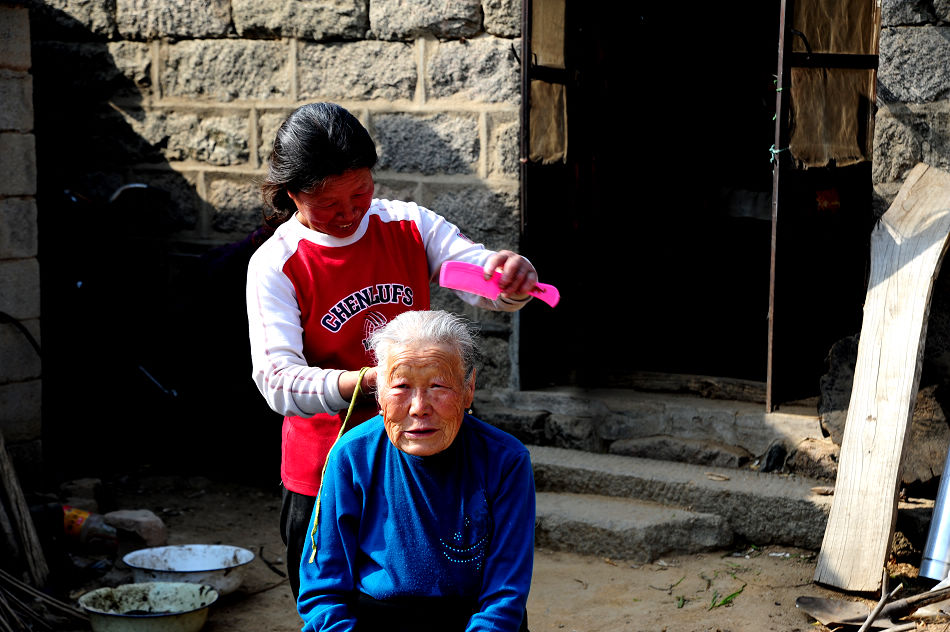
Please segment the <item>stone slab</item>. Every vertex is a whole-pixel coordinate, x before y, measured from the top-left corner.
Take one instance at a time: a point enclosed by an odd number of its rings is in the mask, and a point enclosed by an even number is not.
[[[695,512],[631,499],[579,494],[539,492],[537,496],[536,523],[536,546],[589,555],[596,555],[645,563],[653,561],[664,555],[679,553],[695,553],[728,546],[732,543],[732,531],[722,517],[712,514]]]
[[[476,394],[476,409],[492,412],[502,408],[520,411],[547,412],[551,421],[562,427],[572,418],[575,429],[586,421],[589,435],[562,438],[553,427],[548,434],[553,438],[547,445],[606,452],[615,441],[653,437],[672,436],[682,440],[709,441],[736,446],[760,458],[777,442],[783,443],[789,452],[804,440],[824,438],[817,411],[810,407],[786,407],[780,412],[767,412],[763,404],[725,400],[719,400],[687,395],[650,393],[621,389],[593,389],[560,388],[540,391],[498,391]]]

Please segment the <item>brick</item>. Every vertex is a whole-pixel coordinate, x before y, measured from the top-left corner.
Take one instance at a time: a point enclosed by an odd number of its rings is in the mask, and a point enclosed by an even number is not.
[[[950,89],[950,76],[944,71],[950,64],[950,27],[923,26],[886,28],[881,30],[878,79],[879,91],[884,102],[900,102],[921,103],[934,101],[944,97]]]
[[[937,19],[934,14],[934,3],[923,0],[884,0],[881,4],[881,26],[887,27],[894,26],[901,26],[933,22]]]
[[[3,176],[0,180],[0,196],[36,195],[36,154],[35,139],[33,134],[16,133],[0,133],[0,172]]]
[[[392,101],[401,99],[412,100],[418,82],[414,47],[401,43],[370,41],[360,41],[348,43],[301,45],[298,54],[299,90],[302,98],[308,100],[378,99]]]
[[[188,38],[226,37],[230,28],[230,6],[228,0],[116,0],[116,21],[119,32],[126,38],[137,40],[148,40],[164,38]]]
[[[33,103],[32,99],[33,91],[32,77],[28,73],[0,70],[0,102],[3,106],[0,110],[0,130],[7,131],[28,132],[33,130]]]
[[[920,162],[945,170],[950,169],[950,101],[940,100],[932,103],[914,104],[884,105],[878,109],[875,120],[874,133],[873,178],[875,182],[902,181],[913,166]]]
[[[242,37],[291,37],[299,39],[316,41],[328,39],[358,39],[363,37],[369,28],[369,17],[365,0],[283,0],[264,2],[257,0],[231,0],[231,12],[236,31]]]
[[[519,250],[517,242],[520,224],[519,197],[517,188],[493,190],[481,183],[469,185],[427,185],[426,206],[438,212],[457,225],[470,238],[494,250],[503,249]]]
[[[120,41],[108,43],[107,48],[115,69],[125,80],[123,84],[124,90],[120,89],[117,93],[121,94],[125,91],[133,93],[144,93],[151,88],[151,54],[149,45],[144,43]]]
[[[20,328],[10,323],[0,323],[0,380],[0,384],[38,379],[41,375],[42,364],[39,354],[32,344],[30,340]],[[40,339],[40,324],[37,318],[20,323],[38,344]]]
[[[482,13],[480,0],[413,0],[412,10],[407,10],[406,3],[402,0],[374,0],[370,4],[370,21],[374,35],[380,39],[388,40],[401,39],[412,39],[426,35],[430,35],[440,38],[451,38],[472,37],[481,30]]]
[[[245,164],[249,161],[249,126],[247,113],[231,115],[216,115],[198,111],[136,110],[123,113],[124,123],[150,146],[160,148],[163,157],[170,161],[196,161],[218,166]]]
[[[181,97],[199,100],[231,102],[235,100],[281,98],[287,98],[290,84],[289,48],[287,42],[218,40],[191,40],[170,45],[164,50],[165,62],[161,72],[162,94],[168,97]]]
[[[0,385],[0,428],[7,443],[29,441],[41,438],[41,380],[36,380],[26,381]]]
[[[491,125],[489,133],[489,140],[488,155],[490,176],[518,178],[520,174],[520,124],[514,116],[504,116],[490,117]]]
[[[401,172],[417,172],[425,174],[471,174],[476,173],[480,147],[477,115],[466,114],[453,114],[418,115],[410,114],[379,114],[374,117],[373,124],[379,155],[379,168]]]
[[[270,155],[273,150],[273,146],[277,131],[282,123],[291,113],[291,108],[278,111],[269,111],[260,114],[258,120],[259,130],[259,160],[262,167],[267,168]]]
[[[0,260],[5,259],[36,257],[38,249],[37,209],[34,198],[0,198]]]
[[[78,42],[40,41],[34,46],[35,108],[39,108],[47,98],[60,100],[69,99],[84,104],[122,97],[138,101],[151,87],[151,59],[148,45],[144,43],[128,42]]]
[[[30,2],[30,14],[31,26],[35,39],[102,40],[113,38],[116,34],[114,14],[115,2],[80,0],[43,0]]]
[[[482,0],[482,6],[484,13],[484,27],[486,32],[492,35],[504,37],[519,37],[521,33],[522,5],[521,0]]]
[[[248,179],[216,178],[209,185],[209,202],[215,210],[212,219],[212,227],[216,232],[225,233],[233,238],[244,237],[262,224],[262,203],[260,188],[256,183]]]
[[[16,260],[0,260],[0,310],[19,320],[25,320],[39,317],[40,309],[39,276],[39,266],[36,259],[20,259]]]
[[[462,98],[474,102],[503,103],[514,105],[520,103],[520,67],[516,53],[520,48],[520,40],[481,36],[464,42],[456,41],[442,42],[436,46],[425,68],[427,98]]]
[[[24,71],[29,70],[31,66],[31,52],[29,12],[27,8],[4,5],[0,5],[0,68]]]

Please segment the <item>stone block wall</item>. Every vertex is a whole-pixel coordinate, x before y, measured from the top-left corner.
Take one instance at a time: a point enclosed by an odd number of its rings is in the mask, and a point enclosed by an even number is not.
[[[28,10],[20,4],[0,2],[0,104],[0,190],[0,428],[8,450],[23,476],[28,478],[37,472],[28,464],[36,464],[41,450],[41,359],[37,347],[40,337],[40,308],[36,190],[36,161],[33,128],[33,97]]]
[[[412,200],[446,216],[487,247],[519,249],[520,0],[332,0],[26,0],[32,23],[40,213],[44,219],[40,244],[67,237],[60,220],[75,222],[74,211],[60,199],[62,190],[77,192],[99,204],[101,219],[111,223],[122,218],[106,201],[118,187],[132,182],[155,186],[170,196],[160,217],[142,219],[138,227],[162,239],[169,262],[167,293],[174,302],[179,280],[194,277],[191,266],[209,249],[243,239],[261,223],[260,185],[276,129],[293,108],[311,101],[335,101],[351,110],[368,128],[378,144],[377,196]],[[517,387],[513,344],[518,317],[472,310],[446,291],[434,291],[433,304],[461,312],[479,322],[485,335],[486,369],[480,373],[482,387]],[[175,319],[168,327],[189,326]]]
[[[223,265],[210,272],[208,256],[247,237],[261,222],[260,184],[277,126],[295,107],[311,101],[335,101],[350,109],[366,125],[378,144],[377,195],[414,201],[438,211],[489,247],[519,249],[520,0],[252,0],[0,0],[0,311],[0,426],[22,478],[53,475],[60,462],[105,462],[121,452],[110,445],[163,445],[200,427],[206,440],[221,440],[226,463],[259,463],[270,473],[279,454],[279,426],[249,380],[242,270]],[[433,292],[433,306],[463,312],[482,326],[486,355],[481,388],[517,388],[515,344],[518,317],[472,310],[446,290]],[[219,384],[196,394],[194,367],[216,365]],[[155,195],[110,201],[112,194],[129,184],[143,184]],[[129,452],[132,463],[148,458]],[[42,323],[43,362],[38,351]]]
[[[873,177],[879,215],[886,210],[911,168],[920,161],[942,169],[950,169],[950,2],[939,0],[935,2],[920,0],[884,0],[882,7],[877,108],[874,140]]]

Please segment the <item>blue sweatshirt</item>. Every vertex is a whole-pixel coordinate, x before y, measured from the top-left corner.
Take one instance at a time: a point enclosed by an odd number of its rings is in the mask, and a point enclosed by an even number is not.
[[[534,477],[528,451],[516,438],[467,414],[453,444],[441,453],[427,457],[410,456],[391,445],[379,415],[345,434],[331,451],[320,496],[319,523],[312,536],[316,546],[315,562],[311,562],[309,542],[301,559],[298,610],[305,623],[303,631],[351,631],[357,621],[350,605],[359,592],[378,600],[391,600],[403,597],[431,597],[450,596],[471,598],[477,609],[465,631],[518,631],[530,588],[533,560],[535,511]]]

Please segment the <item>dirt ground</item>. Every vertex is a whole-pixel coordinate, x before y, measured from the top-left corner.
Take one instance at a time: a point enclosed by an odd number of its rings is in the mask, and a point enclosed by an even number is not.
[[[527,606],[531,632],[656,632],[829,631],[794,605],[797,597],[805,595],[855,601],[859,598],[812,584],[816,552],[777,546],[747,548],[668,557],[646,564],[543,550],[536,553],[532,588]],[[284,572],[281,543],[278,532],[279,489],[215,482],[204,477],[150,477],[126,480],[114,490],[116,504],[123,509],[149,509],[161,517],[169,529],[169,544],[222,543],[246,547],[255,553],[242,588],[213,605],[204,632],[290,632],[301,629]],[[916,578],[916,567],[893,565],[891,587],[903,581],[907,589],[897,596],[909,596],[930,587]],[[113,585],[130,579],[120,561],[108,574],[93,581],[95,585]],[[950,618],[939,616],[918,623],[918,629],[933,632],[950,630]],[[88,583],[72,592],[74,598],[91,587]]]

